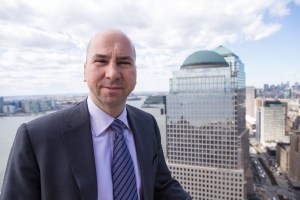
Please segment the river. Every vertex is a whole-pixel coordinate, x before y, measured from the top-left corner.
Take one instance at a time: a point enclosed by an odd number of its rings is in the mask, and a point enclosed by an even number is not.
[[[10,116],[0,117],[0,188],[2,188],[2,183],[7,161],[12,144],[17,130],[19,126],[23,123],[27,122],[36,118],[42,115],[43,114],[36,114],[38,115],[18,116]]]

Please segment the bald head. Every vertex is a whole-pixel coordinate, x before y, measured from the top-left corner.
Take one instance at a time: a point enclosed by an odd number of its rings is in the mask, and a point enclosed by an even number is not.
[[[113,29],[109,29],[98,32],[94,35],[89,42],[86,52],[86,63],[91,55],[90,52],[90,51],[91,48],[95,48],[95,45],[97,45],[100,43],[104,43],[104,42],[109,46],[113,43],[118,43],[121,45],[129,47],[131,51],[131,54],[132,58],[134,61],[135,63],[136,58],[136,54],[134,45],[126,34],[119,30]]]
[[[118,30],[106,30],[96,34],[90,41],[87,49],[86,62],[84,65],[84,76],[90,91],[91,98],[96,105],[110,115],[116,118],[121,113],[125,106],[127,97],[133,90],[136,84],[136,80],[135,49],[130,39],[122,32]]]

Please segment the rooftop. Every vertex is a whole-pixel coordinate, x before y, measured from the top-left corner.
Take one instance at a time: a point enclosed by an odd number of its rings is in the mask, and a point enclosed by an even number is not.
[[[194,53],[187,57],[181,66],[181,69],[190,69],[201,68],[220,67],[228,67],[228,63],[226,61],[223,56],[213,51],[202,50],[200,51],[194,52]]]
[[[279,101],[265,101],[264,103],[264,107],[281,107],[284,105]]]
[[[214,50],[214,51],[219,54],[223,56],[223,57],[232,56],[238,57],[238,56],[223,46],[222,45],[218,47]]]

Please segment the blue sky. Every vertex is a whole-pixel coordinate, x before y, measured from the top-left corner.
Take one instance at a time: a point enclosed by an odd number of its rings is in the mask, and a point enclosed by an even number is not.
[[[281,29],[277,32],[267,37],[257,41],[248,41],[243,43],[228,45],[229,48],[240,57],[245,65],[246,79],[246,84],[262,88],[264,83],[271,84],[279,84],[289,82],[293,84],[296,82],[300,83],[300,27],[299,23],[300,19],[300,7],[292,3],[287,7],[290,9],[290,14],[282,19],[278,19],[282,25]]]
[[[219,46],[223,45],[239,56],[245,66],[246,78],[247,85],[262,87],[263,83],[274,84],[290,81],[289,83],[300,82],[300,36],[300,0],[208,0],[141,0],[137,1],[131,0],[120,1],[114,0],[88,0],[75,2],[71,0],[54,0],[50,1],[26,0],[2,0],[0,10],[0,96],[48,94],[83,93],[88,92],[86,85],[83,81],[83,65],[85,58],[85,48],[90,38],[99,30],[106,28],[119,28],[131,37],[137,49],[137,65],[138,77],[135,91],[169,91],[169,79],[172,75],[172,71],[178,70],[185,58],[194,52],[200,50],[211,50]]]

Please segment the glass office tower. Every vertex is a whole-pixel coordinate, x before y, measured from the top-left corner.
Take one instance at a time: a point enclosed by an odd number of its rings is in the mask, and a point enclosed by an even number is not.
[[[248,144],[248,132],[245,126],[245,79],[244,66],[237,56],[225,48],[221,46],[214,51],[198,51],[190,55],[183,63],[179,71],[173,72],[173,76],[170,80],[170,93],[167,97],[167,152],[168,164],[173,176],[177,178],[194,199],[208,200],[223,199],[244,200],[251,189],[247,184],[247,177],[249,149]]]

